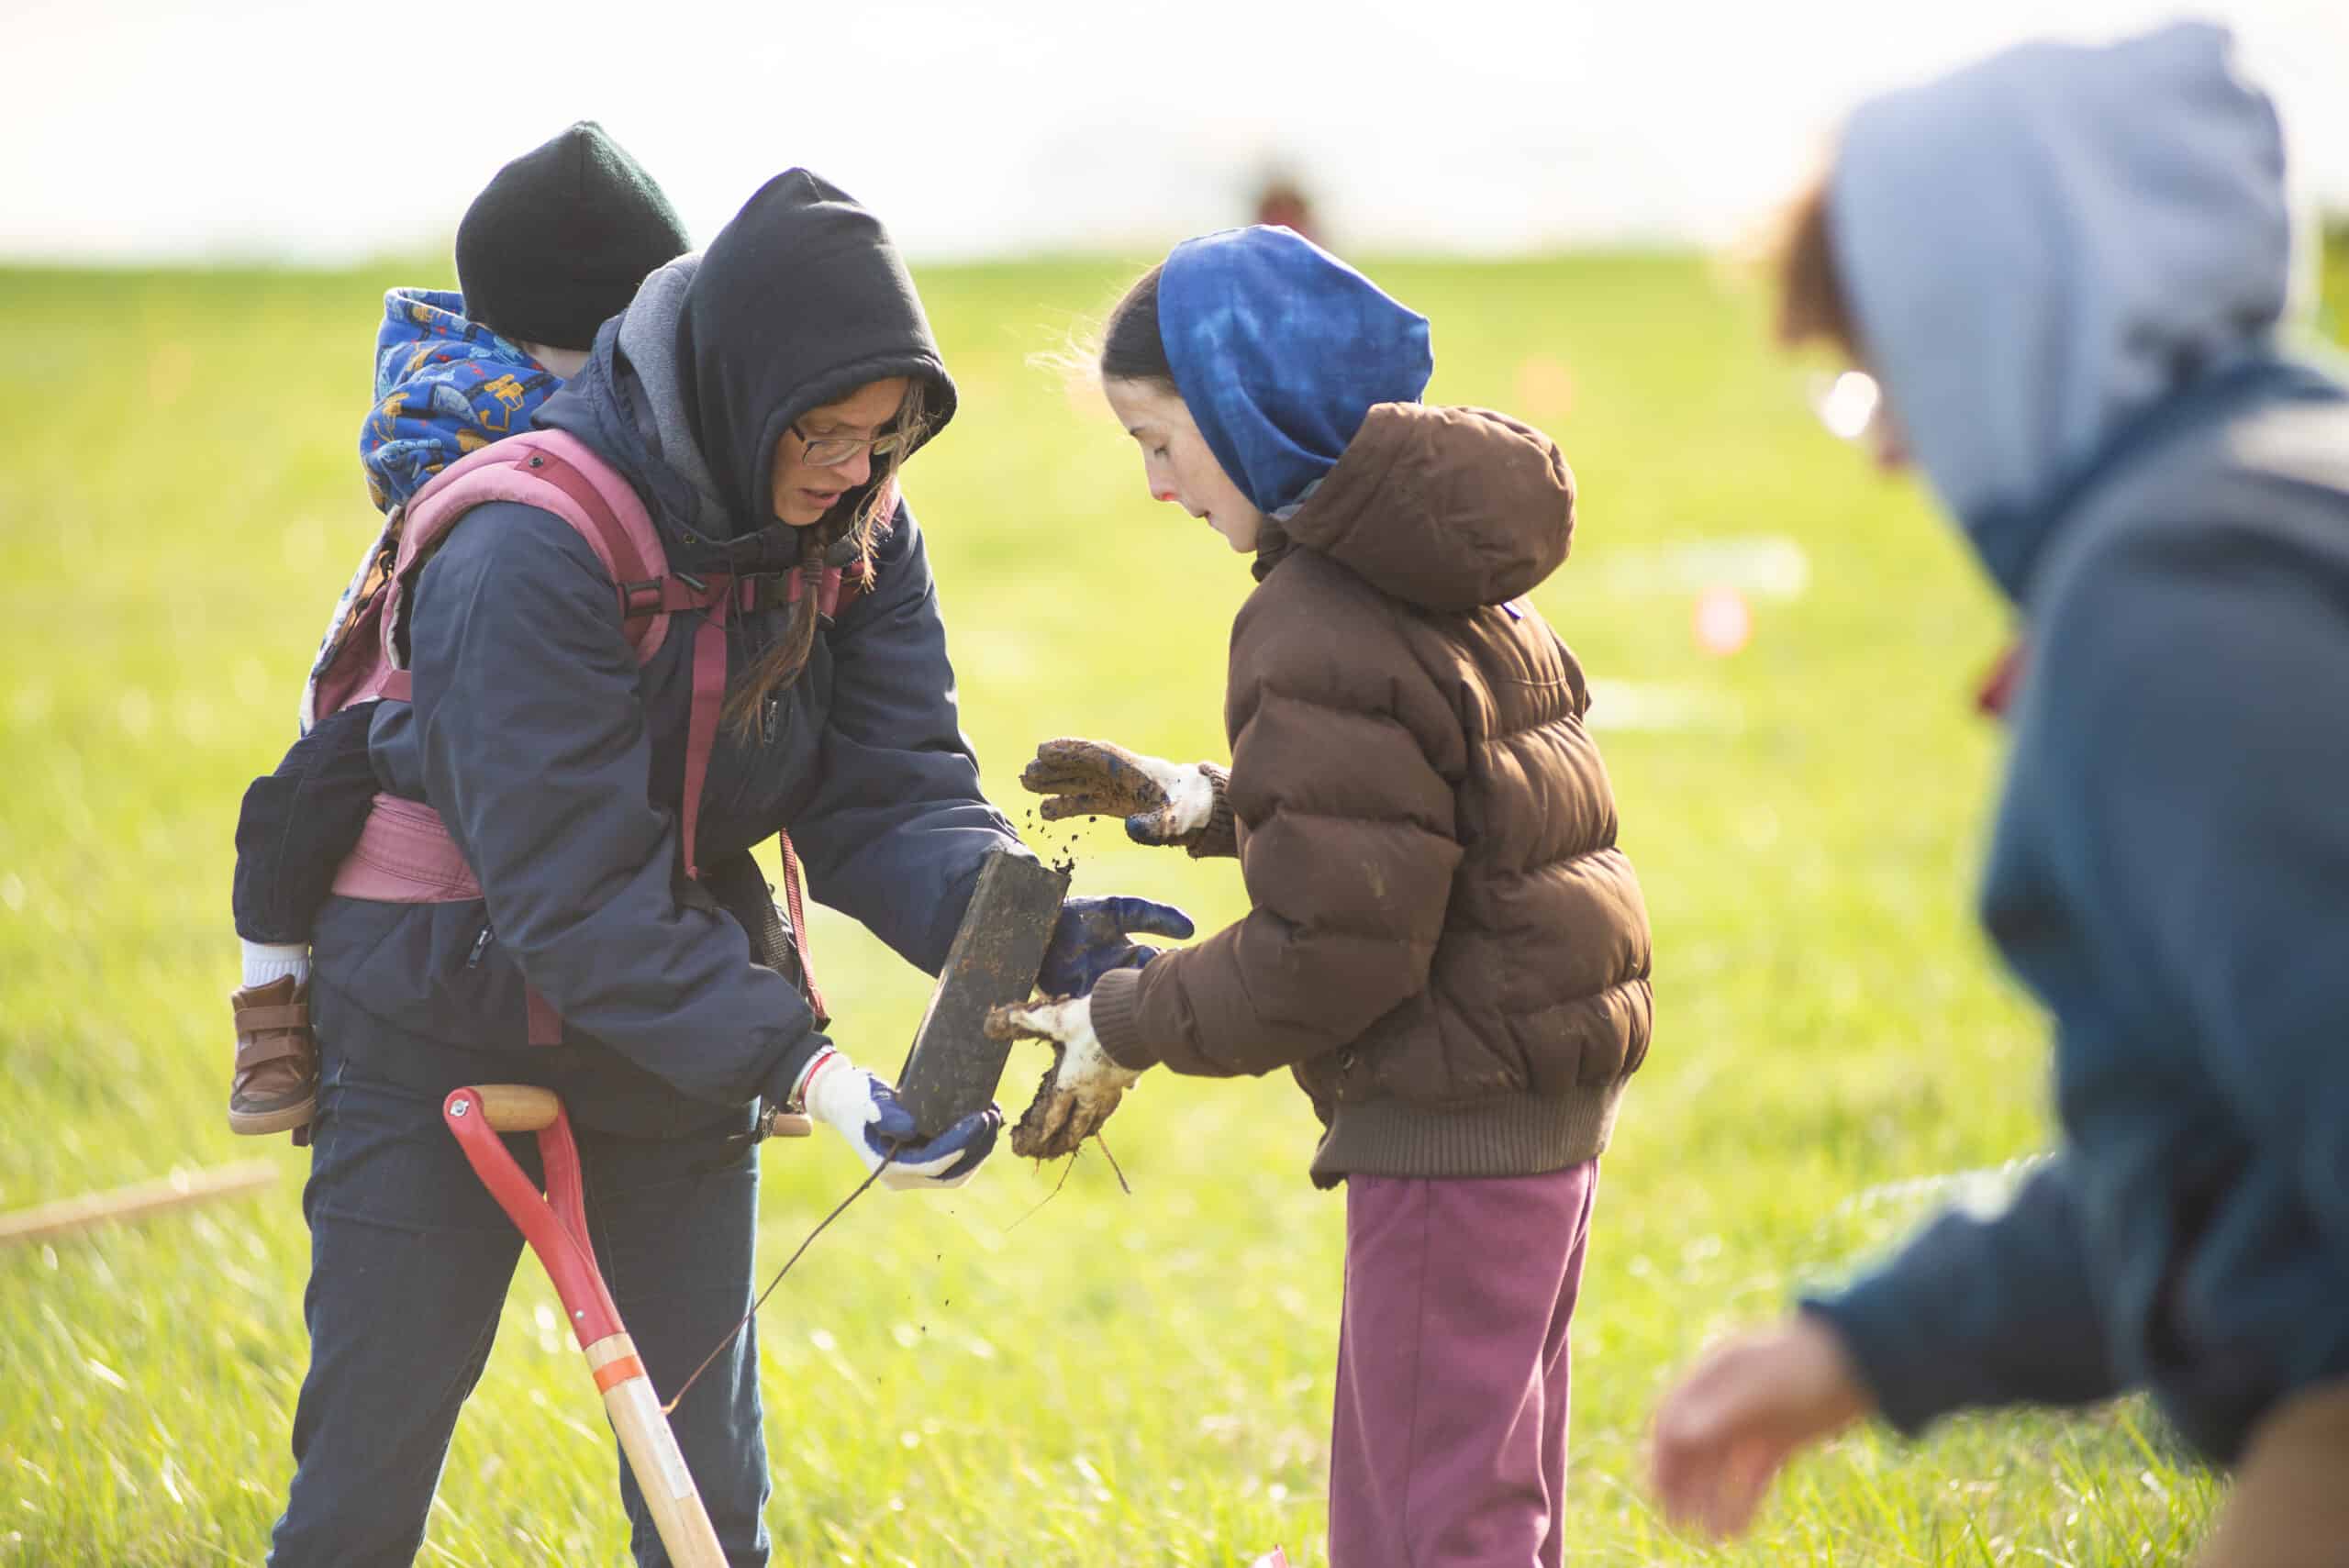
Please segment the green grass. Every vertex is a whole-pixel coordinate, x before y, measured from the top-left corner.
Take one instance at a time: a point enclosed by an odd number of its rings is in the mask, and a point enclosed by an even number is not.
[[[1643,1426],[1659,1389],[1706,1340],[1889,1242],[1932,1201],[1901,1183],[2001,1164],[2043,1144],[2043,1029],[1987,956],[1967,911],[1998,738],[1967,699],[2004,633],[2002,611],[1912,487],[1883,480],[1811,425],[1795,372],[1760,349],[1757,306],[1687,259],[1621,256],[1501,266],[1392,264],[1378,275],[1436,321],[1439,397],[1511,408],[1558,436],[1585,494],[1575,560],[1538,597],[1597,678],[1692,688],[1721,719],[1710,728],[1602,734],[1655,922],[1659,1033],[1609,1155],[1576,1338],[1571,1549],[1583,1562],[2104,1562],[2176,1560],[2204,1524],[2214,1493],[2134,1404],[2082,1418],[1964,1419],[1914,1448],[1861,1434],[1798,1466],[1749,1542],[1720,1553],[1673,1536],[1641,1484]],[[352,458],[378,289],[416,271],[328,274],[0,274],[0,1208],[267,1152],[284,1178],[267,1195],[0,1255],[0,1562],[171,1564],[258,1560],[289,1473],[287,1426],[303,1366],[301,1155],[225,1132],[230,828],[242,784],[278,754],[317,626],[372,521]],[[1003,1158],[974,1188],[936,1199],[873,1195],[817,1246],[763,1318],[778,1561],[941,1563],[1241,1562],[1278,1542],[1318,1562],[1342,1232],[1341,1201],[1304,1180],[1313,1118],[1285,1081],[1210,1084],[1148,1082],[1114,1129],[1131,1196],[1090,1156],[1046,1207],[1053,1176]],[[909,474],[942,582],[967,720],[1001,802],[1034,740],[1085,732],[1176,756],[1219,755],[1222,649],[1247,573],[1206,530],[1148,501],[1130,443],[1027,358],[1108,296],[1126,268],[1070,263],[930,271],[921,281],[964,398],[960,421]],[[613,1561],[622,1542],[608,1438],[538,1267],[523,1264],[487,1376],[457,1430],[427,1562]],[[1642,583],[1650,551],[1764,534],[1796,540],[1809,563],[1805,596],[1756,600],[1753,646],[1725,661],[1698,651],[1688,594]],[[909,1040],[928,984],[860,931],[826,914],[813,934],[844,1046],[885,1069]],[[1088,829],[1078,886],[1172,896],[1211,922],[1241,911],[1237,877]],[[762,1263],[771,1269],[857,1174],[826,1139],[767,1148]],[[1024,1047],[1005,1090],[1016,1110],[1042,1061]]]

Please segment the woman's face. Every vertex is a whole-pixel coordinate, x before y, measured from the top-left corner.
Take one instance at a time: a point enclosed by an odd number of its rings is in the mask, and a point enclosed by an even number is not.
[[[1105,394],[1118,417],[1142,450],[1147,484],[1153,499],[1176,503],[1194,517],[1203,518],[1240,553],[1254,552],[1265,518],[1223,471],[1178,393],[1158,383],[1111,379],[1104,382]]]
[[[870,442],[887,434],[905,400],[910,383],[900,375],[870,383],[846,396],[804,414],[778,439],[772,464],[772,504],[776,519],[795,528],[809,527],[820,521],[847,491],[869,481],[874,465]]]

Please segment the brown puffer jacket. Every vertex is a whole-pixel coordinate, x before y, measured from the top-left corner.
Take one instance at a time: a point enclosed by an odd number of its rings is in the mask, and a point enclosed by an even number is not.
[[[1573,479],[1555,446],[1536,430],[1488,411],[1397,404],[1375,407],[1336,466],[1264,552],[1233,632],[1226,717],[1234,757],[1224,797],[1253,911],[1213,938],[1100,982],[1092,1016],[1105,1051],[1122,1065],[1210,1075],[1252,1074],[1291,1065],[1328,1128],[1312,1171],[1325,1186],[1348,1174],[1471,1176],[1542,1173],[1592,1158],[1606,1147],[1623,1083],[1643,1060],[1652,1025],[1649,924],[1634,871],[1620,850],[1609,779],[1582,720],[1590,701],[1580,665],[1522,596],[1565,560],[1573,521]]]

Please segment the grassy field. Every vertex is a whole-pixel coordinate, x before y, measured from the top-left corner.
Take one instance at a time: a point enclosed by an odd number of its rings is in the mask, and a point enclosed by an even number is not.
[[[1966,1173],[2024,1157],[2044,1142],[2042,1025],[1997,973],[1966,913],[1999,738],[1969,706],[1972,681],[2002,643],[2004,613],[1912,486],[1883,480],[1810,422],[1798,371],[1758,347],[1758,306],[1697,261],[1627,255],[1507,266],[1390,264],[1376,274],[1436,322],[1437,397],[1508,407],[1553,431],[1579,472],[1584,499],[1574,561],[1537,598],[1601,683],[1602,738],[1655,921],[1659,1033],[1608,1160],[1576,1339],[1570,1553],[1581,1562],[2092,1563],[2176,1561],[2203,1527],[2215,1493],[2135,1404],[2077,1418],[1963,1419],[1916,1447],[1864,1433],[1798,1468],[1750,1542],[1720,1553],[1668,1531],[1641,1485],[1644,1422],[1664,1380],[1708,1339],[1883,1247]],[[164,1565],[258,1561],[291,1468],[286,1432],[305,1360],[300,1153],[225,1132],[230,828],[243,783],[279,753],[317,626],[372,521],[353,458],[378,291],[432,268],[330,274],[0,275],[0,1208],[266,1153],[283,1179],[262,1197],[0,1255],[0,1563]],[[1313,1118],[1287,1084],[1152,1080],[1112,1129],[1131,1195],[1090,1155],[1047,1206],[1057,1175],[1002,1158],[974,1188],[935,1199],[873,1195],[817,1246],[763,1314],[778,1562],[1230,1564],[1286,1542],[1295,1562],[1319,1562],[1343,1212],[1303,1178]],[[941,578],[965,711],[996,799],[1022,809],[1013,775],[1037,738],[1090,732],[1174,756],[1219,756],[1222,649],[1248,575],[1205,529],[1147,500],[1130,442],[1028,358],[1108,300],[1127,267],[1090,263],[930,270],[921,278],[965,411],[908,475]],[[537,1264],[524,1262],[486,1378],[461,1424],[430,1527],[429,1562],[611,1562],[624,1554],[610,1442]],[[885,1069],[908,1041],[928,983],[845,921],[818,915],[815,951],[848,1050]],[[1210,922],[1240,912],[1236,874],[1085,831],[1078,886],[1174,897]],[[858,1174],[829,1138],[766,1149],[762,1265],[772,1269]],[[1696,591],[1713,579],[1748,583],[1755,635],[1742,653],[1709,657],[1691,634]],[[1016,1112],[1043,1060],[1028,1047],[1006,1084]]]

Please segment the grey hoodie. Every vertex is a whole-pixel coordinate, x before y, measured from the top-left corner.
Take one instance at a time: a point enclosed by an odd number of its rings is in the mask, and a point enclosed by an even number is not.
[[[2143,1385],[2204,1454],[2228,1461],[2277,1401],[2349,1368],[2349,399],[2337,381],[2277,349],[2290,259],[2277,124],[2266,100],[2234,76],[2223,32],[2184,25],[2100,50],[2035,43],[1863,108],[1852,118],[1830,190],[1834,251],[1868,353],[1920,466],[2024,618],[2031,662],[2010,709],[2013,743],[1983,893],[1983,919],[2007,961],[2053,1014],[2062,1147],[1998,1217],[1947,1216],[1852,1288],[1809,1304],[1835,1322],[1887,1418],[1909,1430],[1963,1406],[2087,1400]]]

